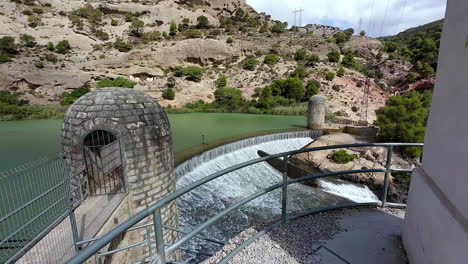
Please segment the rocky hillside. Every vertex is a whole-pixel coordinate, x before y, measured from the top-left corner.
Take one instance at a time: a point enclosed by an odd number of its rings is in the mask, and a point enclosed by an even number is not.
[[[162,105],[179,107],[198,100],[209,102],[215,101],[214,93],[219,86],[217,80],[223,75],[227,77],[226,86],[239,89],[247,100],[258,100],[262,88],[271,84],[275,80],[288,78],[298,67],[307,74],[301,77],[302,81],[316,80],[321,83],[319,92],[329,99],[329,112],[345,119],[358,121],[367,76],[373,77],[370,83],[370,113],[384,104],[390,93],[391,80],[407,75],[412,66],[391,58],[388,53],[381,51],[384,46],[379,40],[357,35],[335,28],[318,25],[310,25],[298,30],[285,30],[286,24],[270,20],[269,15],[256,13],[244,0],[176,0],[118,1],[92,2],[77,0],[1,0],[0,5],[0,89],[16,93],[33,105],[54,105],[60,102],[62,94],[84,86],[95,89],[99,80],[123,77],[136,83],[135,89],[141,90],[158,99]],[[201,68],[201,76],[179,74],[180,66],[186,69]],[[175,91],[175,98],[164,99],[162,93],[169,88]],[[338,61],[329,57],[333,52],[338,54]],[[271,64],[271,54],[275,54],[279,58]],[[328,74],[332,73],[338,76],[330,81]],[[255,58],[251,68],[246,61]],[[371,113],[370,122],[376,117]]]

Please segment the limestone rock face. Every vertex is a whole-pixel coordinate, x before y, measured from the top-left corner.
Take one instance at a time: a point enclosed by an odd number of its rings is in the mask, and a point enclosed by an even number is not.
[[[382,75],[382,79],[389,80],[405,77],[411,69],[413,67],[411,63],[407,61],[393,60],[386,60],[378,66],[378,68]]]
[[[350,40],[346,42],[345,41],[344,47],[343,49],[345,53],[348,52],[352,52],[358,56],[363,58],[370,59],[374,57],[383,46],[383,44],[379,40],[367,37],[355,36],[351,36]]]

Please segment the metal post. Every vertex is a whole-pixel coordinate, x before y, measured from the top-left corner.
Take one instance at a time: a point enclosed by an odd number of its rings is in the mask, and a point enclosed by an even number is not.
[[[156,262],[159,264],[166,264],[165,248],[163,234],[162,223],[161,212],[160,208],[159,208],[154,211],[153,216],[154,229],[156,242],[156,247],[158,256],[157,257],[158,261]]]
[[[79,237],[77,224],[74,210],[73,199],[74,199],[71,194],[70,183],[70,179],[69,174],[71,174],[71,172],[67,167],[65,163],[65,156],[62,152],[60,155],[61,158],[60,161],[62,165],[62,170],[64,179],[63,182],[65,186],[64,190],[64,194],[67,199],[71,228],[73,237],[75,252],[79,252],[79,248],[77,244],[79,241]],[[81,184],[80,181],[79,184]]]
[[[382,204],[382,208],[384,208],[386,207],[386,203],[388,191],[389,183],[390,171],[392,158],[393,150],[393,146],[389,146],[387,149],[387,155],[385,173],[384,184],[383,191]]]
[[[148,250],[149,260],[151,263],[152,256],[151,239],[150,227],[148,225],[146,228],[147,244]]]
[[[284,159],[283,162],[284,165],[283,170],[283,177],[282,196],[282,221],[286,221],[287,213],[287,183],[288,177],[287,173],[288,169],[288,157],[287,155],[282,158]]]

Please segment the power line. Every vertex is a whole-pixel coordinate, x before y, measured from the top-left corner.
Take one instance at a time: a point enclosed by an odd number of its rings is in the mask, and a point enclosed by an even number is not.
[[[389,4],[389,0],[387,0],[387,3],[384,16],[383,18],[379,32],[379,36],[381,36],[382,35],[383,27],[385,23],[386,17],[388,12]]]
[[[369,14],[369,17],[368,22],[369,20],[368,29],[368,35],[370,35],[370,33],[372,30],[373,26],[372,21],[374,8],[375,0],[372,0],[371,11]]]
[[[306,10],[301,9],[297,10],[296,9],[293,11],[294,15],[294,26],[297,26],[296,22],[297,14],[298,12],[299,14],[299,26],[302,26],[302,12]]]
[[[400,32],[404,30],[402,26],[401,28],[402,23],[402,19],[404,14],[405,14],[408,0],[405,0],[403,9],[400,16],[399,21],[400,26],[399,24],[400,31],[399,29]]]

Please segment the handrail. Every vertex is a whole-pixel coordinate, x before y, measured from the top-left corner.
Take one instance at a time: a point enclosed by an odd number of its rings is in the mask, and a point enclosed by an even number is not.
[[[379,205],[386,207],[386,196],[389,180],[389,173],[392,171],[406,171],[408,170],[394,169],[391,168],[391,154],[394,147],[423,147],[424,143],[358,143],[354,144],[346,144],[308,148],[271,155],[244,162],[222,170],[212,174],[180,189],[159,200],[119,225],[84,249],[65,263],[76,264],[82,263],[91,257],[108,244],[115,238],[129,229],[147,217],[153,215],[156,239],[157,243],[158,263],[166,264],[165,256],[176,250],[183,244],[224,216],[234,210],[246,203],[271,191],[290,184],[307,180],[339,175],[356,173],[381,172],[385,172],[384,187],[384,195]],[[292,180],[288,180],[284,176],[282,183],[273,185],[267,188],[249,196],[198,226],[193,230],[165,249],[162,239],[162,232],[157,232],[162,229],[161,216],[160,209],[165,205],[200,186],[231,172],[262,162],[277,158],[284,157],[285,164],[287,164],[287,159],[286,157],[303,153],[324,150],[347,148],[361,148],[363,147],[384,147],[388,149],[385,169],[369,169],[346,171],[332,172],[307,176]],[[290,219],[286,217],[286,197],[283,192],[282,217],[281,223]],[[377,205],[375,202],[371,205]],[[361,205],[357,203],[353,205]]]

